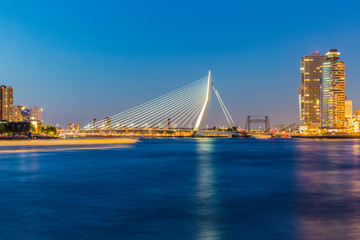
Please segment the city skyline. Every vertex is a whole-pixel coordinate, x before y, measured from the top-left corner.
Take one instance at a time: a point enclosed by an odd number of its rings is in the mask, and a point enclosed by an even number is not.
[[[40,106],[44,108],[43,117],[47,124],[66,126],[69,122],[79,123],[83,126],[94,118],[100,119],[135,106],[205,76],[208,70],[212,70],[214,82],[236,123],[244,127],[246,116],[257,114],[269,115],[271,124],[299,122],[297,90],[300,76],[299,57],[318,51],[324,54],[332,47],[339,49],[346,64],[346,98],[353,100],[354,109],[360,109],[360,97],[357,93],[360,88],[360,71],[357,67],[360,63],[357,56],[360,49],[357,43],[360,39],[359,20],[354,5],[338,5],[338,16],[330,14],[331,7],[320,3],[314,3],[314,9],[321,9],[322,16],[313,16],[310,20],[300,21],[299,16],[311,16],[311,12],[303,15],[301,5],[290,14],[264,4],[255,14],[244,12],[237,14],[242,8],[251,9],[256,6],[250,4],[229,3],[233,8],[209,4],[205,6],[195,2],[189,11],[186,4],[178,6],[173,3],[160,2],[154,6],[134,4],[119,5],[114,2],[106,6],[73,4],[68,9],[70,2],[65,2],[61,5],[46,3],[29,4],[24,1],[20,4],[0,3],[0,21],[2,38],[0,46],[3,54],[0,60],[3,70],[0,76],[0,83],[14,88],[14,105]],[[226,123],[219,106],[213,100],[208,113],[209,124],[219,125]],[[158,8],[163,3],[167,9],[173,9],[172,16]],[[84,11],[81,18],[75,13],[80,10]],[[271,14],[267,11],[267,7],[275,11]]]

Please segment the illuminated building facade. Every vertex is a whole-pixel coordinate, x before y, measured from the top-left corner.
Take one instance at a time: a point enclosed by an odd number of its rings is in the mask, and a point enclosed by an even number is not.
[[[360,119],[360,110],[355,110],[355,117],[358,119]]]
[[[300,124],[311,127],[320,127],[320,92],[322,73],[322,65],[326,60],[326,56],[321,54],[317,51],[310,55],[306,55],[301,58],[301,88],[299,88],[299,104]]]
[[[326,128],[335,129],[339,128],[343,128],[345,123],[345,66],[344,62],[338,60],[341,58],[339,57],[340,53],[335,49],[330,49],[328,53],[326,54],[327,58],[326,62],[323,63],[322,68],[321,96],[321,127]]]
[[[22,108],[26,109],[25,108],[25,107],[17,105],[15,105],[14,107],[13,105],[12,112],[12,121],[15,122],[22,122],[24,118],[23,119]]]
[[[14,105],[12,109],[12,122],[28,122],[30,119],[30,110],[23,106],[18,105]]]
[[[38,107],[32,107],[30,110],[30,120],[33,121],[42,121],[42,108]]]
[[[68,130],[73,131],[79,131],[80,129],[80,124],[69,123],[68,126]]]
[[[274,130],[277,132],[285,131],[288,132],[294,132],[299,130],[299,125],[295,123],[291,123],[293,124],[278,124],[274,125]]]
[[[12,121],[12,117],[13,99],[13,88],[9,86],[10,87],[8,87],[4,85],[0,85],[0,121],[5,121],[10,122]]]
[[[345,100],[345,118],[348,119],[353,117],[353,107],[352,100]]]
[[[355,125],[354,123],[354,131],[355,133],[359,133],[360,131],[360,110],[355,110],[354,121]]]

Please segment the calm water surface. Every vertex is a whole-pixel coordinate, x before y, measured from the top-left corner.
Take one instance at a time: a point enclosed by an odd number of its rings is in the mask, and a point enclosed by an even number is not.
[[[360,140],[307,140],[285,139],[266,140],[246,139],[154,139],[142,140],[130,148],[0,154],[0,239],[137,239],[165,240],[180,239],[208,240],[223,239],[304,239],[308,240],[351,239],[360,239]]]

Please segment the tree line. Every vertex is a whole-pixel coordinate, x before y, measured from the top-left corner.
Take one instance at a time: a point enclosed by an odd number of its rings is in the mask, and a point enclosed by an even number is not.
[[[7,122],[9,123],[4,123],[0,124],[0,134],[23,135],[27,135],[31,130],[35,130],[35,129],[30,122]]]
[[[0,126],[0,134],[22,135],[28,135],[30,131],[34,133],[38,130],[34,127],[34,125],[29,122],[9,122],[5,123],[1,123]],[[57,131],[56,127],[50,126],[41,126],[38,131],[40,133],[40,134],[51,135],[57,135]]]

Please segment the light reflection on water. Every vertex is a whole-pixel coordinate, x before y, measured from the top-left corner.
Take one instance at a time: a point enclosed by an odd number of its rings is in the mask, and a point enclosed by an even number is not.
[[[332,141],[312,143],[306,143],[295,145],[299,150],[299,155],[297,158],[297,173],[299,197],[299,223],[298,228],[301,239],[314,239],[318,240],[333,239],[360,239],[360,185],[359,142],[350,140],[348,141]]]
[[[265,140],[246,139],[155,139],[143,140],[129,148],[77,150],[73,148],[61,151],[20,152],[0,155],[0,239],[130,239],[147,239],[151,240],[166,239],[214,240],[221,239],[241,239],[262,240],[293,239],[297,240],[360,239],[360,141],[346,140],[337,141],[321,140],[274,139]]]
[[[5,147],[0,145],[0,154],[7,154],[11,153],[24,154],[21,156],[23,156],[27,157],[29,153],[49,152],[66,151],[87,150],[97,150],[95,149],[101,150],[110,149],[129,148],[134,146],[131,144],[109,144],[103,145],[105,144],[88,145],[84,144],[84,145],[68,145],[46,146],[10,146],[12,147],[5,146]]]
[[[18,167],[19,167],[19,171],[24,172],[30,172],[37,171],[39,167],[38,158],[38,154],[36,153],[31,154],[31,156],[30,157],[25,154],[26,153],[21,153],[20,155],[19,153],[20,160],[21,158],[20,163]]]
[[[197,240],[211,240],[220,239],[219,231],[217,229],[216,219],[217,203],[217,196],[215,186],[215,182],[216,180],[214,174],[213,154],[212,153],[214,149],[213,143],[213,139],[200,139],[197,143],[197,159],[198,163],[197,190],[198,210],[197,208],[198,220],[197,224],[198,228]]]

